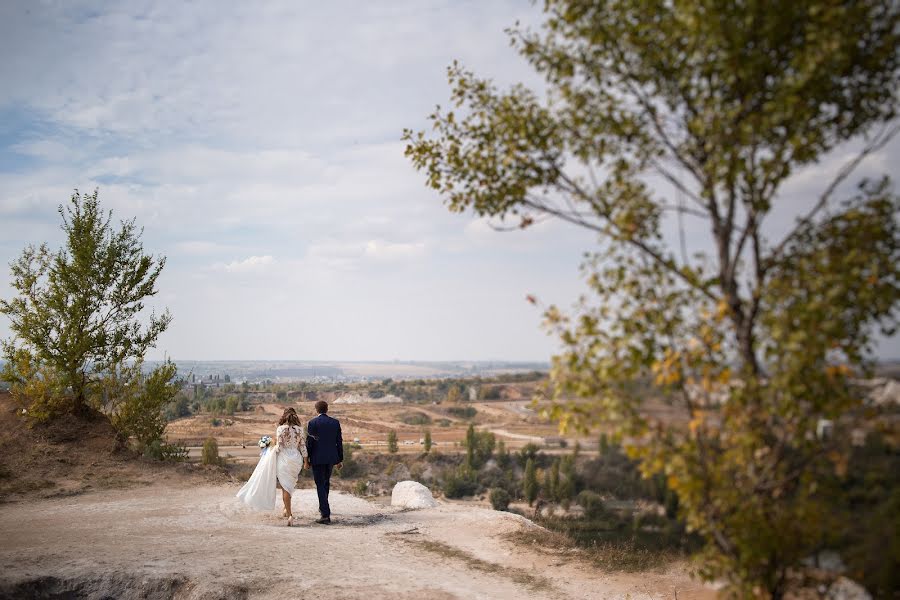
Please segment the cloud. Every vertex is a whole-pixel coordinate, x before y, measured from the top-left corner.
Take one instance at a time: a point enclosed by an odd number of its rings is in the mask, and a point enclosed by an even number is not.
[[[225,264],[218,263],[215,268],[219,270],[223,270],[230,273],[246,273],[261,272],[267,270],[275,261],[271,255],[263,256],[251,256],[243,260],[235,261]]]
[[[415,243],[397,243],[387,242],[383,240],[371,240],[366,243],[365,250],[365,256],[379,260],[403,260],[421,256],[425,250],[425,244],[421,242]]]

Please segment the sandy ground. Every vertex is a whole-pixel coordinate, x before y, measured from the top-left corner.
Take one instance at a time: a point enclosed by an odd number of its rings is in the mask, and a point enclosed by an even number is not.
[[[406,512],[343,494],[332,493],[333,526],[314,525],[317,504],[313,490],[299,490],[292,501],[300,526],[288,528],[278,510],[270,514],[254,513],[233,499],[238,486],[205,484],[191,488],[162,484],[154,486],[0,505],[0,598],[43,597],[187,598],[300,598],[337,599],[428,598],[432,599],[557,598],[714,598],[714,593],[676,569],[667,573],[605,574],[567,555],[538,554],[504,539],[504,534],[525,528],[540,536],[542,530],[518,515],[443,503],[439,508]]]

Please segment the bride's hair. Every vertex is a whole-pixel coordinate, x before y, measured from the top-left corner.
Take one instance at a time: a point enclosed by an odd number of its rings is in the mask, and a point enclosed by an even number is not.
[[[279,426],[286,424],[292,425],[301,426],[301,423],[298,415],[293,407],[287,407],[284,411],[278,423]]]

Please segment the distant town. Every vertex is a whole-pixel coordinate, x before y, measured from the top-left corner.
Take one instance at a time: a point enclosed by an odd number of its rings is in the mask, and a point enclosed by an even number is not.
[[[550,364],[544,362],[481,361],[426,362],[420,361],[346,362],[306,361],[224,361],[180,360],[175,361],[181,378],[191,383],[213,386],[229,383],[265,384],[299,382],[318,383],[350,383],[380,381],[388,378],[398,380],[435,379],[473,377],[489,377],[501,374],[533,372],[547,372]],[[151,368],[160,362],[148,361],[147,366]]]

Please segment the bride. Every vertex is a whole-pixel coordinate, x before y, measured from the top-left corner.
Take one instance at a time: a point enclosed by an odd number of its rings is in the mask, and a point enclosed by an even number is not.
[[[277,488],[281,487],[283,500],[285,506],[283,516],[288,517],[287,526],[293,526],[291,499],[299,472],[304,468],[309,468],[309,464],[306,443],[306,433],[294,408],[287,407],[278,423],[274,440],[274,444],[265,449],[253,473],[246,484],[237,492],[237,497],[252,508],[262,511],[272,510],[276,504]]]

